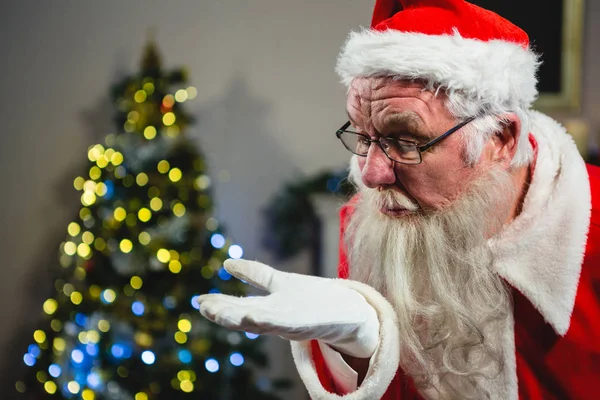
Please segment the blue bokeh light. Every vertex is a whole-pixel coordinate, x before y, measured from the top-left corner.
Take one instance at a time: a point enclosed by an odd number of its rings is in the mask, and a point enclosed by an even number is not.
[[[218,276],[223,280],[226,281],[230,280],[232,278],[231,274],[228,273],[224,267],[221,267],[218,272]]]
[[[175,297],[173,296],[166,296],[164,299],[163,303],[166,308],[171,309],[175,308],[177,305],[177,301]]]
[[[26,353],[23,358],[25,364],[31,367],[31,366],[35,365],[36,361],[37,361],[36,358],[29,353]]]
[[[208,293],[211,294],[217,294],[221,293],[219,289],[215,288],[211,289],[210,289]]]
[[[198,310],[200,309],[200,304],[199,306],[198,301],[199,295],[194,295],[191,299],[191,303],[192,307]]]
[[[75,317],[75,322],[82,327],[84,327],[87,321],[87,317],[82,313],[77,313]]]
[[[62,371],[60,367],[56,364],[51,364],[48,369],[49,375],[55,378],[59,377]]]
[[[95,344],[90,343],[86,345],[86,352],[91,356],[96,356],[98,353],[98,346]]]
[[[109,200],[113,197],[114,193],[114,185],[113,181],[109,180],[107,180],[103,182],[106,186],[107,190],[106,189],[106,193],[104,196],[105,199]]]
[[[259,337],[259,335],[257,334],[252,333],[248,332],[245,332],[245,336],[249,339],[253,340]]]
[[[191,363],[192,359],[192,356],[190,351],[185,349],[181,349],[180,351],[179,349],[178,356],[179,360],[183,363]]]
[[[230,257],[234,259],[238,259],[242,257],[243,255],[243,249],[238,245],[232,245],[229,249],[229,251],[228,252]]]
[[[84,354],[81,350],[77,349],[74,349],[71,354],[71,357],[74,363],[79,364],[83,362],[84,358]]]
[[[93,389],[97,388],[101,383],[100,377],[97,373],[93,372],[88,375],[86,380],[88,385]]]
[[[112,355],[116,358],[122,358],[125,354],[125,350],[123,346],[119,344],[113,344],[111,348],[111,351]]]
[[[208,371],[212,373],[217,373],[215,372],[219,371],[219,364],[217,360],[213,358],[208,358],[205,363],[205,367],[207,370]]]
[[[143,303],[139,301],[135,301],[132,305],[132,311],[136,316],[140,316],[144,314],[145,308],[144,304]]]
[[[40,355],[41,351],[38,345],[34,344],[33,344],[28,347],[28,351],[33,357],[38,358]]]
[[[144,363],[148,365],[150,365],[154,363],[156,359],[155,354],[151,351],[147,350],[142,353],[141,358]]]
[[[211,243],[213,247],[217,249],[221,249],[225,244],[225,238],[220,234],[213,234],[211,237]]]
[[[244,363],[244,359],[243,355],[237,352],[231,354],[229,359],[230,359],[231,364],[235,366],[240,366]]]

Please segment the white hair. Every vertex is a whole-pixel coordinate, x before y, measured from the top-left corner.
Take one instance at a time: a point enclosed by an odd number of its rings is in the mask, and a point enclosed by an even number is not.
[[[348,251],[350,278],[366,283],[378,290],[392,303],[398,315],[401,343],[401,367],[421,389],[436,391],[437,398],[486,398],[479,380],[491,378],[502,371],[504,358],[496,337],[502,324],[506,323],[510,307],[510,295],[503,281],[492,269],[493,256],[487,244],[487,236],[499,229],[508,216],[515,193],[508,171],[493,170],[473,182],[462,196],[446,209],[437,211],[416,210],[406,217],[392,218],[379,212],[382,202],[415,210],[406,203],[411,201],[397,191],[381,191],[363,186],[354,156],[350,176],[359,191],[359,200],[351,217],[344,238]]]

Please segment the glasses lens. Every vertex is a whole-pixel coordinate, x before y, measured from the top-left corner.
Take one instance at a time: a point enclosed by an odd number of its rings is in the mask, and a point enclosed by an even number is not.
[[[340,136],[340,138],[346,148],[352,152],[359,155],[366,155],[368,152],[370,142],[366,138],[361,135],[355,133],[349,132],[343,132]]]
[[[381,138],[380,142],[383,148],[389,157],[394,160],[402,163],[417,164],[421,161],[419,152],[416,145],[411,143],[392,139]]]

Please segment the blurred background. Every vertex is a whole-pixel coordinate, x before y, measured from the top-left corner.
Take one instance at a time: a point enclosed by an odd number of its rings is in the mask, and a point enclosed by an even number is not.
[[[206,233],[180,242],[190,246],[199,243],[207,248],[196,259],[205,282],[184,284],[171,263],[179,260],[187,272],[182,251],[158,259],[182,300],[212,290],[226,290],[231,283],[218,264],[232,254],[266,262],[281,270],[330,275],[335,268],[335,208],[346,196],[342,178],[349,157],[333,134],[346,120],[344,90],[334,71],[336,56],[350,30],[369,25],[373,2],[368,0],[291,1],[271,0],[235,1],[104,1],[100,2],[9,0],[0,5],[0,79],[3,132],[0,136],[0,167],[4,184],[0,202],[0,324],[0,391],[2,399],[57,397],[73,398],[174,399],[169,390],[188,398],[276,398],[299,400],[308,398],[292,362],[288,342],[275,338],[232,337],[221,332],[189,329],[186,324],[202,324],[190,303],[188,311],[169,305],[159,287],[135,285],[132,276],[146,277],[143,270],[107,271],[94,278],[89,262],[95,252],[105,254],[109,251],[82,233],[99,228],[86,225],[81,205],[100,219],[102,189],[97,189],[98,202],[82,198],[91,168],[109,148],[126,156],[104,172],[119,180],[118,165],[144,147],[146,142],[117,142],[115,137],[126,132],[131,110],[122,100],[128,96],[131,104],[154,101],[147,84],[153,79],[170,84],[155,102],[161,115],[170,112],[182,122],[179,132],[164,133],[165,146],[173,146],[185,134],[188,152],[180,171],[185,179],[172,179],[173,165],[155,175],[158,183],[178,189],[168,200],[175,215],[174,200],[202,217],[199,225],[190,225]],[[569,41],[558,35],[559,84],[538,106],[571,129],[586,160],[596,163],[600,122],[600,1],[563,1],[559,17],[576,32]],[[173,318],[175,331],[189,334],[189,342],[175,340],[171,364],[160,364],[161,355],[145,353],[144,364],[176,372],[162,385],[133,376],[134,358],[152,345],[135,331],[128,331],[130,346],[123,349],[113,335],[104,341],[89,335],[82,342],[80,332],[102,331],[97,324],[110,318],[93,314],[94,300],[106,315],[119,309],[115,298],[135,301],[165,309],[152,315]],[[95,367],[78,361],[77,345],[99,345],[80,357],[98,357],[105,345],[114,365],[113,374],[99,370],[96,395],[88,378]],[[225,385],[242,363],[251,369],[239,388],[258,388],[253,396],[243,397],[221,387],[219,397],[198,395],[209,385]],[[124,208],[134,207],[133,215],[144,223],[138,202],[148,193],[117,190]],[[210,197],[203,203],[192,196],[190,207],[181,195],[186,177],[194,178],[184,191]],[[79,343],[57,349],[49,335],[71,337]],[[149,323],[150,313],[133,309],[122,321],[138,319]],[[131,168],[133,187],[143,186],[138,179],[146,164]],[[70,252],[68,243],[86,243],[93,249],[82,255],[80,247]],[[69,371],[54,357],[67,347]],[[150,152],[142,162],[160,161],[168,156]],[[126,253],[120,232],[113,251]],[[580,19],[568,15],[572,6],[581,10]],[[130,131],[141,137],[145,127],[133,126]],[[263,367],[253,371],[252,353]],[[115,265],[125,260],[105,260],[100,265]],[[156,64],[142,64],[152,53]],[[82,303],[88,306],[83,313],[76,308]],[[135,232],[135,220],[125,230]],[[173,336],[164,325],[159,331]],[[57,308],[67,310],[59,319]],[[154,332],[142,323],[141,331]],[[71,295],[81,291],[82,301]],[[144,99],[134,97],[142,89]]]

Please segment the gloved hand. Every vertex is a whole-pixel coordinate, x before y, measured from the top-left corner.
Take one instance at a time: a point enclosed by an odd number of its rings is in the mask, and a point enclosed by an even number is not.
[[[278,271],[264,264],[253,261],[228,259],[224,264],[225,269],[232,275],[270,293],[266,296],[240,298],[221,294],[209,294],[200,296],[198,300],[201,314],[211,321],[230,329],[247,331],[251,333],[277,335],[287,340],[300,341],[317,339],[328,344],[340,352],[357,358],[368,358],[372,356],[377,346],[379,337],[379,323],[376,312],[358,292],[344,286],[343,281]]]

